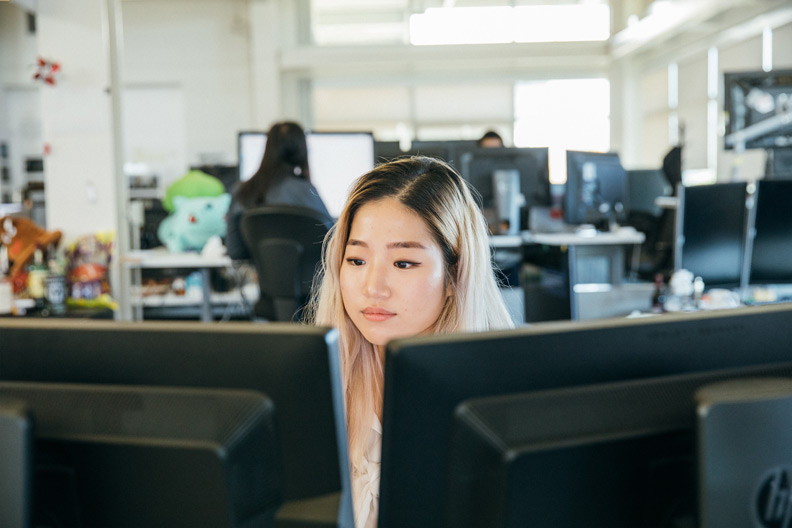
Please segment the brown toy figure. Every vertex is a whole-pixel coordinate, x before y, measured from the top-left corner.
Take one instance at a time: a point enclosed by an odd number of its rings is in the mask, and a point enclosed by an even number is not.
[[[25,286],[26,267],[32,258],[37,247],[43,250],[50,246],[57,246],[63,234],[59,231],[47,231],[36,224],[28,218],[20,217],[6,216],[0,219],[0,244],[7,247],[10,268],[8,274],[10,279],[17,294],[24,290]]]

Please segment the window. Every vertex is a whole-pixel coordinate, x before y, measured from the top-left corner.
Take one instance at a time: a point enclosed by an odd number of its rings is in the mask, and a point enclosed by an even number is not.
[[[566,150],[576,150],[606,152],[610,149],[610,83],[606,78],[589,79],[561,79],[541,81],[520,82],[515,85],[515,108],[514,145],[520,147],[549,147],[551,183],[560,184],[566,180]]]

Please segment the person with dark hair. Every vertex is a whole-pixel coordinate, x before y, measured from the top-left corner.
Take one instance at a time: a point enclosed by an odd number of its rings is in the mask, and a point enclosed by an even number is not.
[[[500,148],[504,147],[504,143],[502,137],[496,132],[492,130],[488,130],[478,141],[478,146],[484,148]]]
[[[232,200],[227,217],[227,232],[225,242],[228,255],[233,259],[249,259],[250,255],[242,237],[240,223],[242,215],[246,210],[267,205],[289,205],[306,207],[317,211],[326,217],[328,225],[332,224],[333,220],[315,187],[311,184],[306,137],[303,128],[295,122],[283,121],[274,124],[268,131],[264,154],[259,168],[251,178],[239,184],[232,193]]]

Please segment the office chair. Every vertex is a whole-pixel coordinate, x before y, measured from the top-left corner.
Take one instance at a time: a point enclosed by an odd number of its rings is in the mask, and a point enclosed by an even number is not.
[[[253,309],[256,317],[274,321],[299,321],[311,290],[314,275],[321,257],[323,239],[330,227],[323,216],[311,209],[295,206],[266,206],[246,211],[241,220],[242,235],[257,270],[260,293],[259,299]]]

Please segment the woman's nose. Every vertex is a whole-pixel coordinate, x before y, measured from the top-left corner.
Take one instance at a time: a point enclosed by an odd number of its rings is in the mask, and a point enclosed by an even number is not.
[[[380,298],[390,296],[390,290],[386,270],[384,266],[380,264],[373,264],[368,267],[366,272],[364,288],[364,292],[367,296]]]

